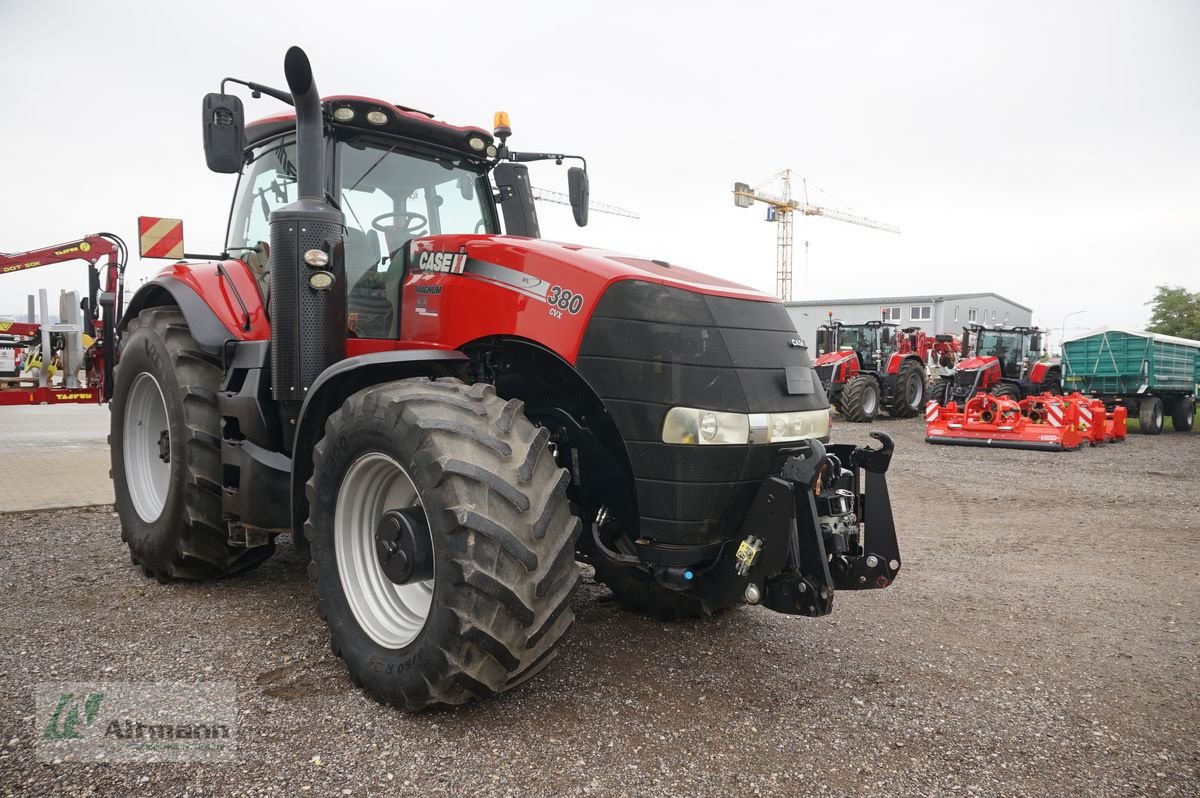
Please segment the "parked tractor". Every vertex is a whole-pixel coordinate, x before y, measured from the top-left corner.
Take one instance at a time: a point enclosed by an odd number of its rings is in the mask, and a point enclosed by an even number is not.
[[[816,372],[831,403],[843,417],[852,422],[871,422],[883,408],[895,418],[915,417],[924,407],[926,387],[926,361],[930,339],[920,330],[912,328],[901,331],[897,325],[880,321],[852,324],[833,321],[818,328],[818,357],[814,364]]]
[[[956,364],[951,377],[943,377],[936,384],[929,398],[944,406],[952,401],[961,406],[977,393],[984,392],[1016,401],[1038,394],[1062,395],[1062,369],[1058,358],[1047,358],[1044,350],[1045,334],[1041,329],[1026,327],[990,327],[972,325],[963,329],[961,348],[964,357]]]
[[[112,412],[112,472],[123,535],[135,563],[157,580],[201,580],[247,571],[271,555],[278,535],[290,532],[316,586],[317,609],[352,677],[377,699],[408,711],[488,696],[521,684],[547,665],[573,620],[571,597],[582,578],[575,559],[587,561],[621,604],[663,618],[699,616],[750,602],[784,613],[817,616],[831,611],[834,590],[887,587],[901,566],[884,475],[894,446],[882,432],[876,448],[829,443],[829,403],[780,300],[673,264],[541,240],[525,162],[574,160],[574,155],[510,151],[508,118],[498,113],[494,131],[451,125],[409,108],[358,96],[319,97],[307,56],[293,47],[284,60],[289,92],[230,78],[203,102],[207,165],[219,173],[239,174],[224,252],[210,262],[177,262],[137,290],[124,317]],[[246,126],[240,98],[223,92],[229,81],[295,108]],[[588,178],[584,167],[573,167],[567,177],[576,223],[588,220]]]

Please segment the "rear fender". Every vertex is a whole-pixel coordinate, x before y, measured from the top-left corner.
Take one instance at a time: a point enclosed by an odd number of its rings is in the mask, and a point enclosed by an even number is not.
[[[291,473],[291,523],[297,542],[302,540],[302,527],[309,514],[305,486],[313,468],[312,449],[323,434],[324,422],[351,394],[368,386],[411,377],[465,376],[467,356],[457,350],[412,349],[378,352],[354,356],[333,364],[321,373],[308,391],[295,424]]]
[[[139,288],[130,300],[117,328],[123,333],[131,319],[147,308],[175,305],[183,313],[192,336],[205,353],[219,355],[228,340],[269,340],[270,330],[255,280],[243,262],[230,260],[220,263],[178,263],[164,269],[150,281]]]

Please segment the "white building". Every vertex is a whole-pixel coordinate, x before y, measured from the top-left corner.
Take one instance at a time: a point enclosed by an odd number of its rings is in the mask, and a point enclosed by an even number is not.
[[[975,293],[896,297],[878,297],[851,299],[793,301],[784,303],[802,339],[811,346],[815,346],[817,327],[832,320],[850,324],[876,320],[894,322],[903,327],[919,327],[929,334],[948,333],[960,335],[963,327],[972,324],[1018,326],[1032,326],[1032,309],[994,293]]]

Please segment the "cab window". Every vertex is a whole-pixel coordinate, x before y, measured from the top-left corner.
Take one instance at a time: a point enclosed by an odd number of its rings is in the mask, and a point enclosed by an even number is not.
[[[260,242],[269,242],[269,216],[272,211],[294,201],[297,197],[294,137],[288,136],[254,149],[240,179],[232,211],[226,244],[227,250],[236,254],[241,249],[253,248]]]

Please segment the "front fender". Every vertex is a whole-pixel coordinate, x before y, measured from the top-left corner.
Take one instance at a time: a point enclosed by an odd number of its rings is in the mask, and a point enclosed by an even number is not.
[[[295,423],[295,433],[292,437],[291,498],[291,523],[297,541],[302,541],[302,525],[309,514],[305,486],[313,467],[312,450],[322,434],[325,420],[351,394],[370,385],[417,376],[450,376],[462,370],[469,358],[458,350],[409,349],[377,352],[346,358],[326,368],[317,378],[307,393]]]

